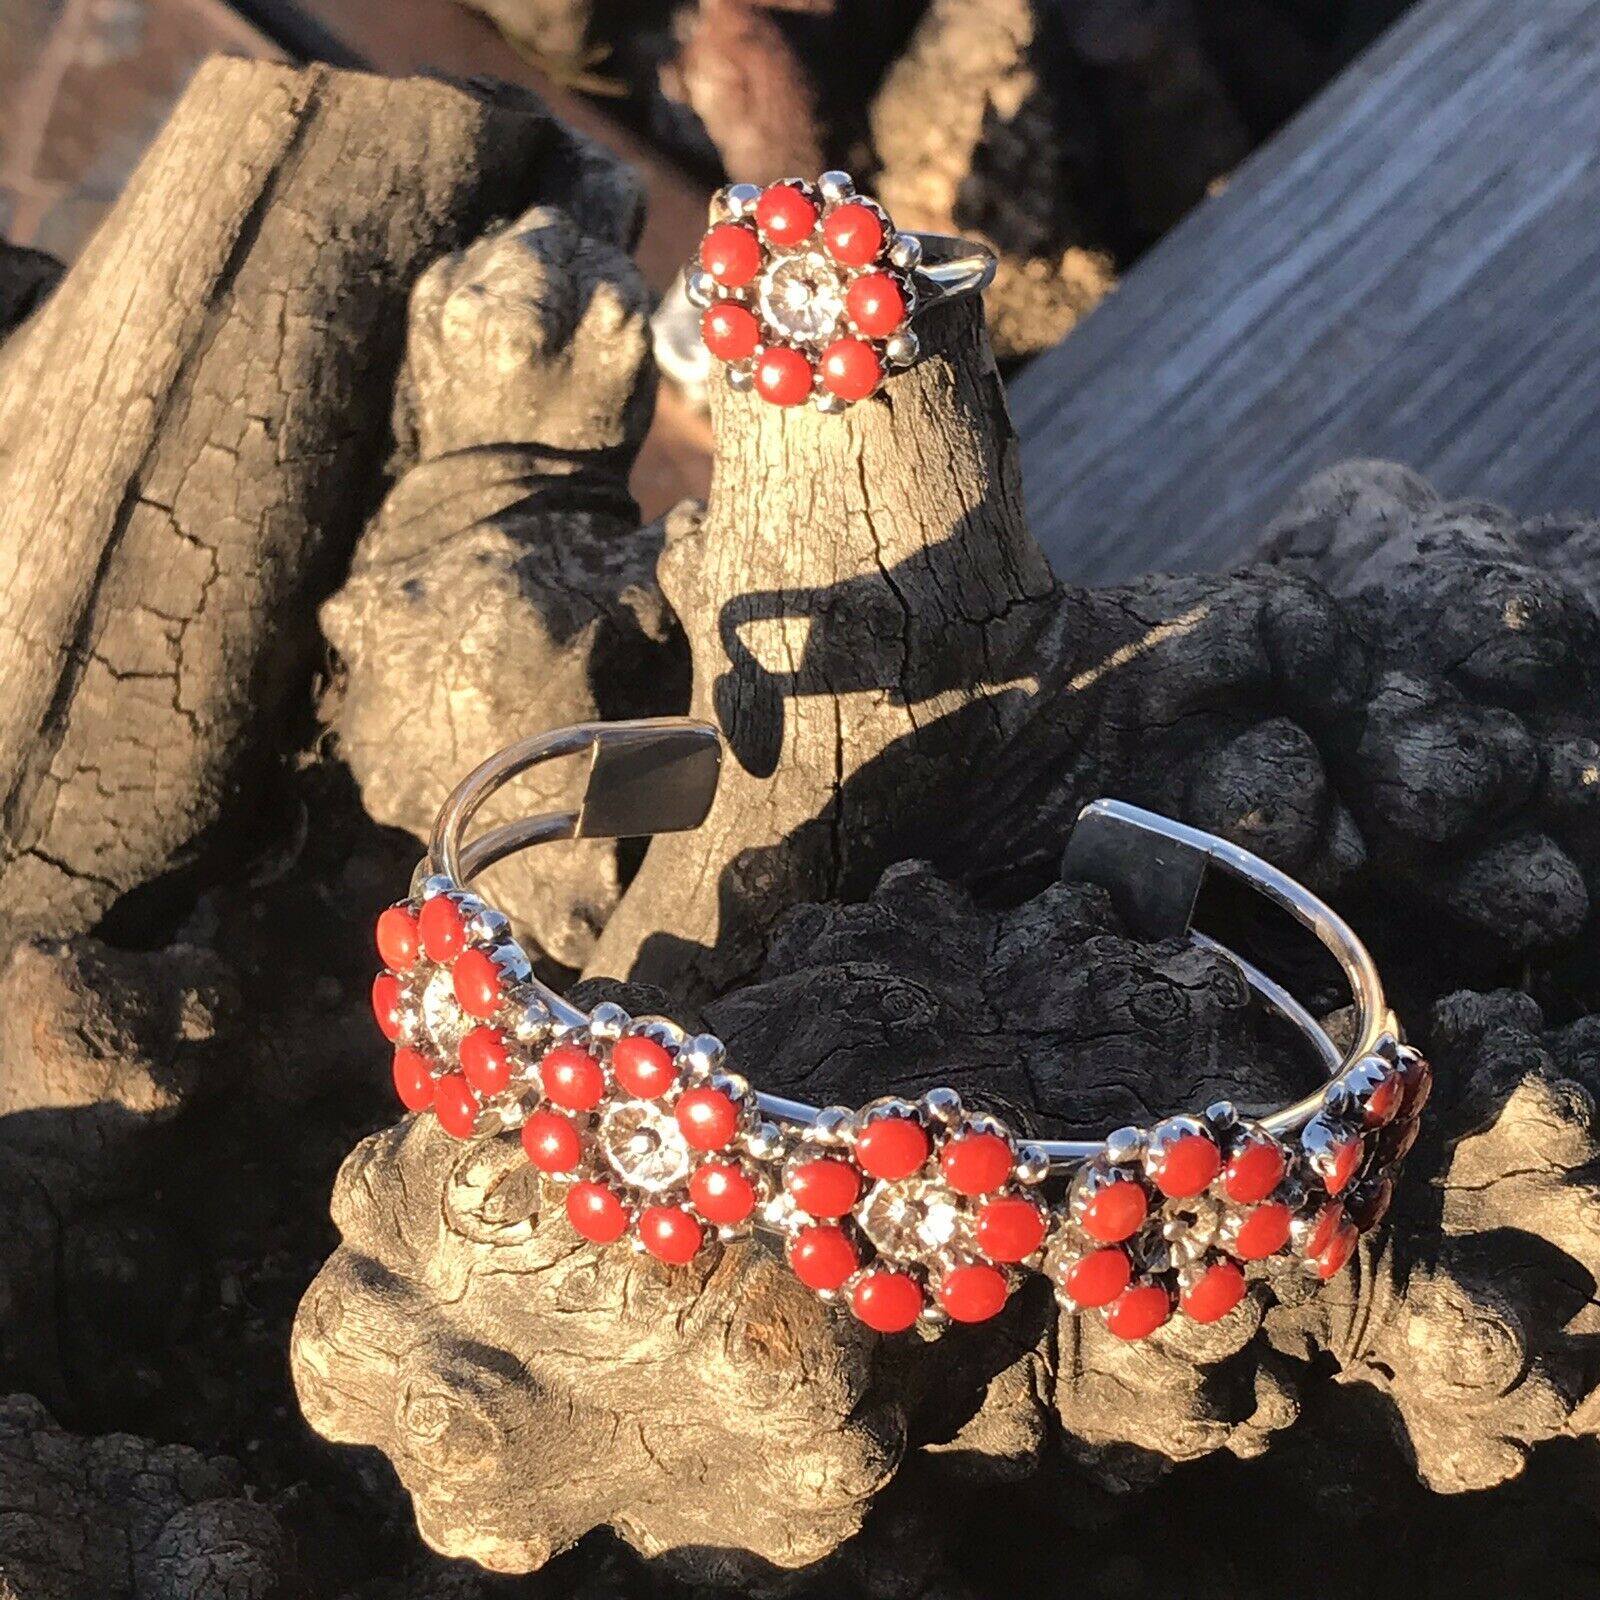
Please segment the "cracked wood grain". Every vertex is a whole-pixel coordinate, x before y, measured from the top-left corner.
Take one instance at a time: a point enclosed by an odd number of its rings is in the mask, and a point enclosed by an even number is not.
[[[939,849],[932,831],[916,838],[917,801],[942,786],[952,765],[997,753],[1034,678],[1026,642],[1055,609],[1054,582],[1023,524],[1012,440],[991,424],[1005,410],[1000,384],[975,308],[968,303],[923,320],[930,356],[896,383],[884,401],[831,418],[810,411],[780,416],[756,397],[719,394],[717,424],[724,443],[704,517],[687,510],[669,521],[659,579],[689,638],[694,674],[693,711],[722,727],[730,752],[713,812],[698,834],[658,839],[589,963],[593,972],[626,972],[701,999],[751,969],[773,912],[798,900],[863,894],[887,859]],[[895,777],[854,784],[862,769],[893,753]],[[924,813],[942,828],[946,812]]]
[[[379,492],[408,290],[431,258],[473,236],[503,208],[547,193],[580,200],[589,184],[618,182],[524,96],[222,59],[199,74],[107,222],[53,296],[8,345],[0,408],[0,818],[0,890],[10,937],[88,927],[125,892],[212,850],[223,811],[255,790],[301,706],[317,643],[307,604],[334,582]]]

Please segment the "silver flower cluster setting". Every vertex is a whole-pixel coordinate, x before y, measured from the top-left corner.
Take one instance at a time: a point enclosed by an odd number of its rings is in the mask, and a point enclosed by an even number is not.
[[[552,1002],[502,915],[447,874],[432,873],[378,918],[374,1015],[393,1048],[394,1085],[403,1106],[463,1140],[515,1134],[575,1232],[597,1249],[626,1243],[674,1268],[757,1229],[778,1243],[800,1282],[882,1334],[996,1317],[1029,1274],[1045,1274],[1067,1311],[1096,1316],[1120,1339],[1147,1338],[1176,1316],[1208,1324],[1231,1314],[1257,1282],[1289,1270],[1323,1281],[1340,1272],[1389,1207],[1395,1168],[1414,1142],[1431,1081],[1424,1057],[1386,1031],[1324,1087],[1311,1114],[1285,1134],[1224,1104],[1111,1133],[1088,1154],[1060,1154],[940,1088],[913,1100],[885,1097],[862,1107],[798,1108],[759,1094],[728,1063],[722,1042],[658,1017],[632,1017],[609,1003],[584,1014]]]

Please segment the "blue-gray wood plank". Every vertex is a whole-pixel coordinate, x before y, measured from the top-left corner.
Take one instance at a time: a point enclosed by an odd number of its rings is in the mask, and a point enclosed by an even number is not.
[[[1492,498],[1523,511],[1600,510],[1600,0],[1424,0],[1137,265],[1116,293],[1057,348],[1035,360],[1011,388],[1032,527],[1063,578],[1114,582],[1147,570],[1212,570],[1241,559],[1291,489],[1318,468],[1354,454],[1393,457],[1419,469],[1448,494]]]

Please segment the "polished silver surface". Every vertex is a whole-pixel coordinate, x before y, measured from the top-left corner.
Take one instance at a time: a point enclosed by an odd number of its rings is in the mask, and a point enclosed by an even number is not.
[[[1064,855],[1063,875],[1103,884],[1137,935],[1154,938],[1182,935],[1234,962],[1254,992],[1305,1038],[1330,1081],[1336,1084],[1366,1058],[1398,1042],[1398,1031],[1371,957],[1355,933],[1328,905],[1287,875],[1237,845],[1125,802],[1102,798],[1083,808]],[[462,888],[495,863],[532,844],[561,839],[628,837],[694,829],[703,822],[715,797],[722,744],[714,726],[684,717],[582,725],[533,736],[492,756],[462,780],[441,808],[418,881]],[[1269,975],[1190,924],[1202,880],[1212,868],[1224,871],[1275,903],[1334,954],[1350,985],[1355,1015],[1348,1045],[1340,1046],[1306,1008]],[[588,757],[582,792],[573,808],[500,825],[469,841],[465,834],[488,797],[534,766],[569,757]],[[1099,1139],[1034,1141],[1051,1171],[1070,1170],[1093,1158],[1126,1161],[1140,1148],[1140,1131],[1123,1129]],[[758,1092],[755,1097],[764,1116],[827,1136],[829,1127],[852,1114]],[[1259,1119],[1259,1125],[1273,1135],[1295,1133],[1323,1109],[1330,1091],[1326,1086]],[[558,1025],[566,1028],[605,1027],[598,1010],[593,1018],[535,979],[527,983]]]
[[[704,820],[717,790],[722,750],[720,737],[713,726],[682,717],[578,725],[531,736],[501,750],[468,773],[448,796],[435,821],[420,878],[437,874],[462,888],[498,862],[530,845],[557,840],[638,837],[697,828]],[[492,795],[535,766],[580,754],[589,757],[582,795],[574,809],[534,816],[498,826],[468,844],[464,836],[476,813]],[[535,978],[530,984],[558,1022],[570,1027],[589,1022],[588,1016]]]
[[[982,291],[992,284],[998,265],[996,255],[981,243],[949,235],[913,232],[897,234],[891,255],[902,240],[914,240],[918,248],[911,260],[898,263],[910,270],[918,295],[918,308],[963,294]]]
[[[435,821],[427,853],[434,869],[462,885],[522,847],[552,839],[643,837],[658,833],[693,830],[703,822],[716,792],[721,760],[721,740],[713,726],[681,717],[580,725],[533,736],[503,749],[472,770],[449,795]],[[476,813],[491,796],[533,766],[580,753],[590,757],[583,793],[575,810],[537,816],[502,825],[465,847],[464,834]]]
[[[1300,1031],[1320,1055],[1331,1079],[1369,1055],[1396,1026],[1371,956],[1348,923],[1296,880],[1239,846],[1143,808],[1112,799],[1099,799],[1082,808],[1064,854],[1062,875],[1104,885],[1137,934],[1154,939],[1186,933],[1193,942],[1230,958],[1264,1001]],[[1350,1045],[1342,1050],[1315,1019],[1277,983],[1227,947],[1192,928],[1191,919],[1206,871],[1220,869],[1264,896],[1308,930],[1335,956],[1351,988],[1356,1018]],[[1322,1108],[1325,1090],[1320,1089],[1260,1120],[1273,1135],[1297,1131]]]

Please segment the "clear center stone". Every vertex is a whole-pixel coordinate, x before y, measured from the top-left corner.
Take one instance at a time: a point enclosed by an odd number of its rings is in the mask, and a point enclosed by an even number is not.
[[[968,1250],[971,1244],[971,1221],[950,1189],[939,1181],[915,1177],[891,1182],[880,1182],[869,1192],[857,1215],[865,1235],[882,1254],[904,1261],[930,1262],[948,1250]]]
[[[463,1038],[473,1025],[472,1019],[464,1012],[456,997],[452,970],[442,966],[434,969],[422,988],[420,996],[420,1010],[427,1034],[439,1053],[448,1058],[453,1056]]]
[[[649,1192],[661,1192],[682,1182],[689,1173],[691,1152],[674,1117],[657,1106],[642,1102],[624,1102],[608,1109],[599,1128],[599,1145],[608,1163],[625,1183]]]
[[[759,290],[762,313],[769,325],[786,337],[800,343],[821,343],[830,339],[845,312],[846,276],[826,257],[815,251],[779,259],[760,279]]]

